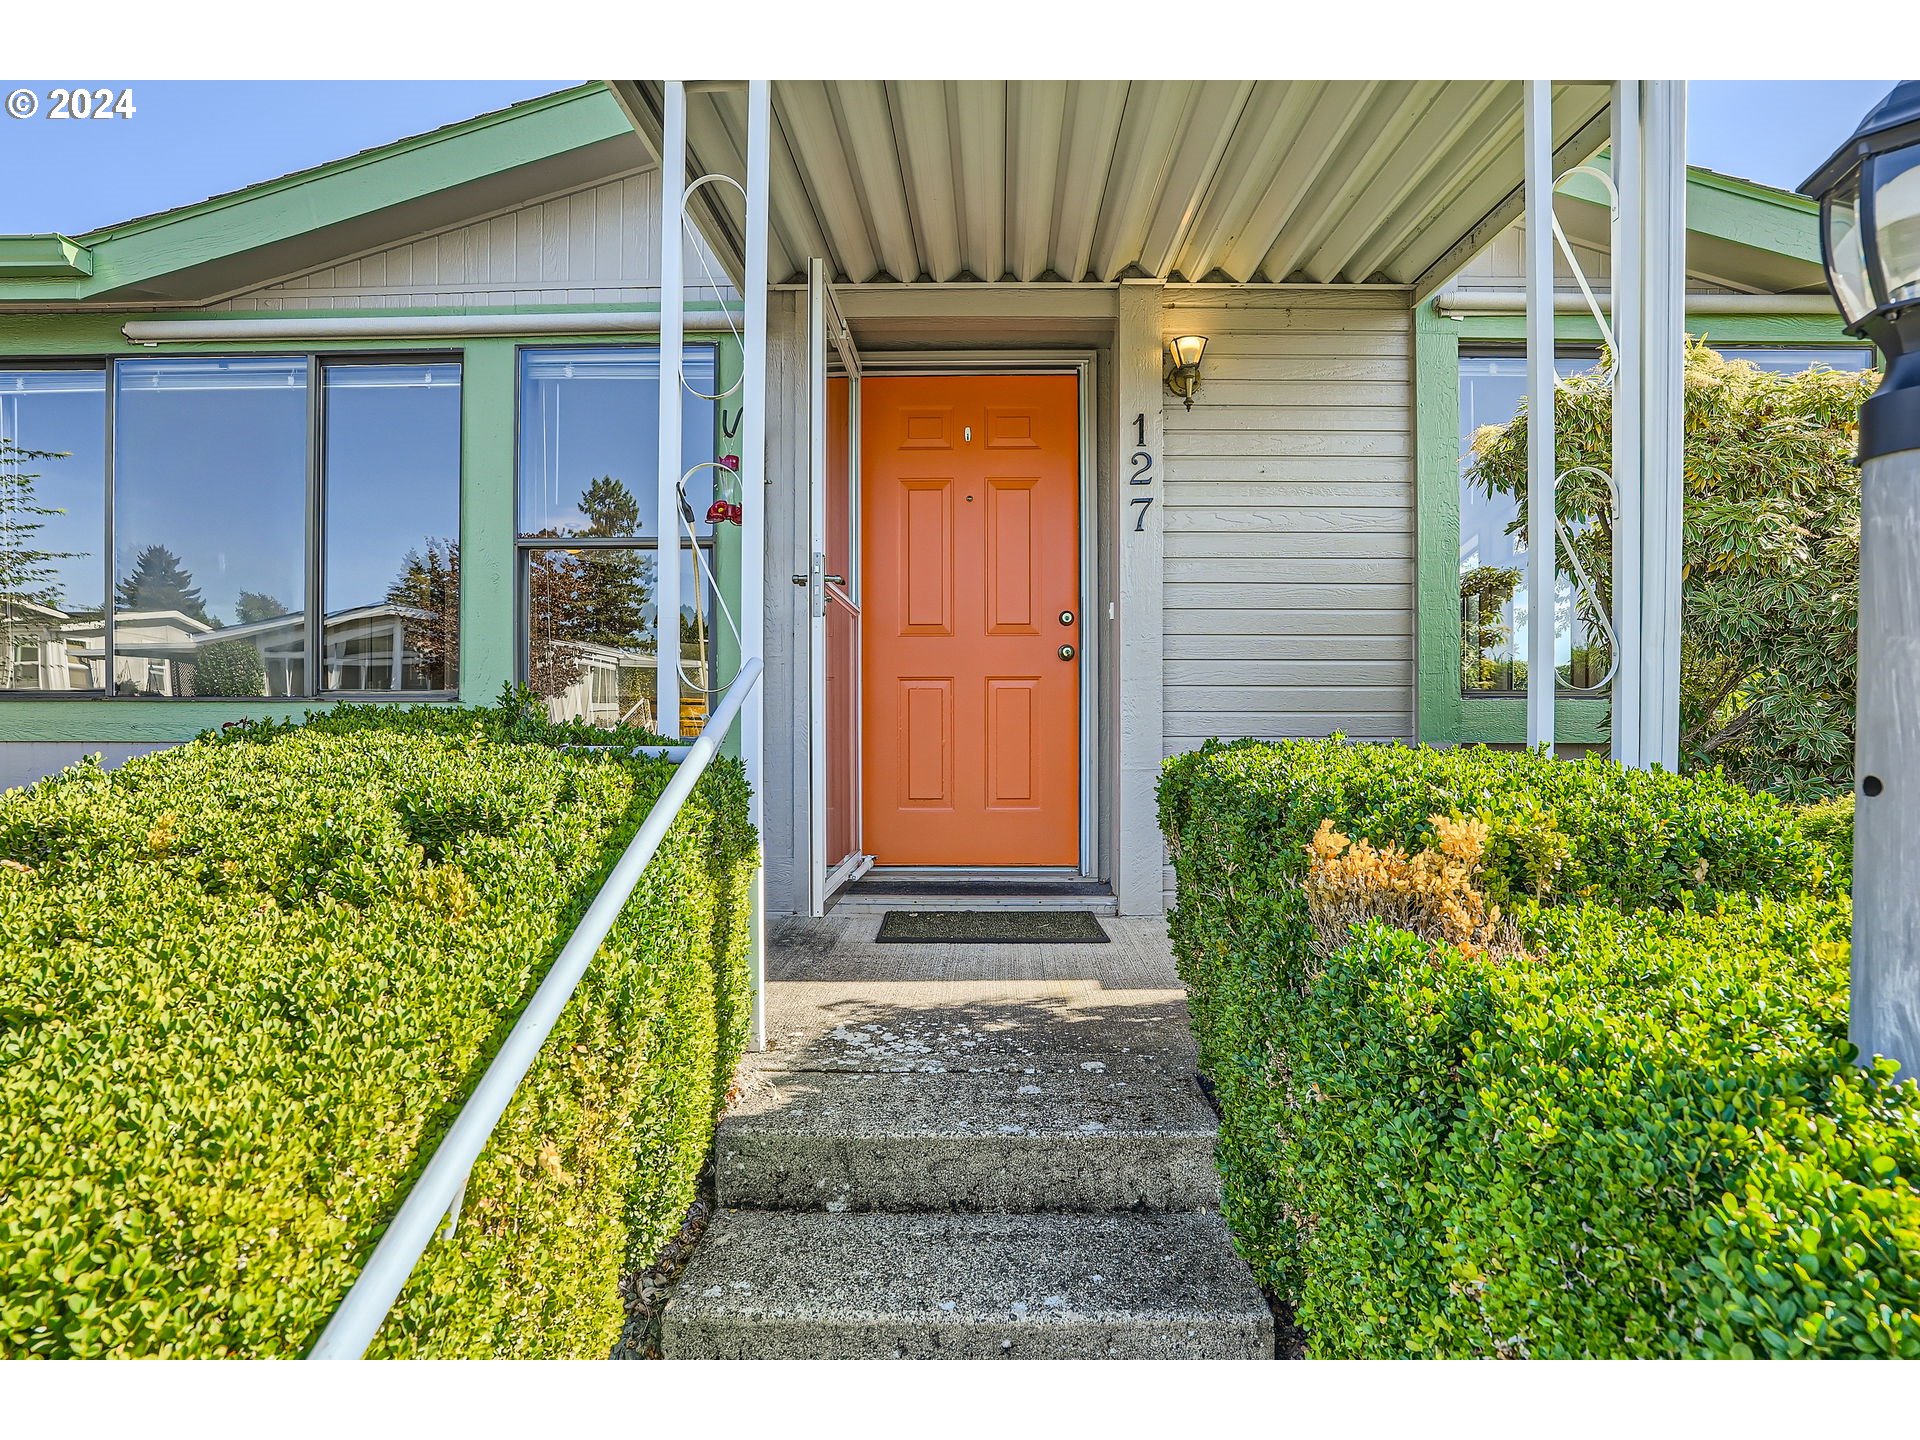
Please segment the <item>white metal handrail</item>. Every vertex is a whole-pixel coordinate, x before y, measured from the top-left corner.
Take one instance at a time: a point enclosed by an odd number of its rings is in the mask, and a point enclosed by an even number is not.
[[[567,1003],[667,833],[763,673],[762,661],[756,657],[747,660],[616,864],[437,1149],[307,1359],[360,1359],[444,1219],[456,1221],[469,1173]]]

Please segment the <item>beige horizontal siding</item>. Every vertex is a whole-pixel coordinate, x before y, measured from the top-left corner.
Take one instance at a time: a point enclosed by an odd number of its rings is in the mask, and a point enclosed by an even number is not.
[[[1165,333],[1208,335],[1203,385],[1191,412],[1172,400],[1166,410],[1163,733],[1168,754],[1192,748],[1210,737],[1321,737],[1338,731],[1358,739],[1405,739],[1413,734],[1415,518],[1411,328],[1404,295],[1176,299],[1164,313]]]
[[[653,304],[658,300],[660,225],[659,171],[648,169],[540,200],[293,276],[208,307],[216,311],[314,311],[430,308],[459,309]],[[689,297],[695,300],[733,294],[717,264],[703,245],[689,238],[684,251]],[[710,272],[720,287],[704,285]]]

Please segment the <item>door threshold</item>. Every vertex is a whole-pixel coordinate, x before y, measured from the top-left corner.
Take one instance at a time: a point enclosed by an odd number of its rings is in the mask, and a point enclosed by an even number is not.
[[[1006,909],[1080,910],[1103,915],[1117,914],[1117,903],[1110,883],[1086,878],[1069,869],[948,868],[934,869],[877,868],[842,888],[830,908],[834,914],[871,913],[899,909],[943,910]]]

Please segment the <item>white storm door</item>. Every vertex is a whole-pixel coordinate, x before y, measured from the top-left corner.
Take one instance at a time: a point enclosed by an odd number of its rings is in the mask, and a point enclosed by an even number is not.
[[[821,261],[814,258],[809,265],[810,520],[809,575],[811,681],[810,884],[811,914],[822,915],[829,896],[872,864],[861,848],[860,753],[859,358]]]

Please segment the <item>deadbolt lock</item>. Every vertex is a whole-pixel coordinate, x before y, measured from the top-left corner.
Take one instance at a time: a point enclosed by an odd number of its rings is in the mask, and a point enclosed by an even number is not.
[[[1058,653],[1060,658],[1064,661],[1069,661],[1073,659],[1075,654],[1075,648],[1070,644],[1064,644],[1059,647]]]
[[[1070,626],[1074,623],[1075,615],[1071,610],[1062,610],[1059,614],[1059,623],[1064,626]]]

